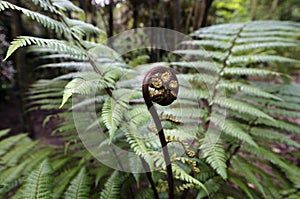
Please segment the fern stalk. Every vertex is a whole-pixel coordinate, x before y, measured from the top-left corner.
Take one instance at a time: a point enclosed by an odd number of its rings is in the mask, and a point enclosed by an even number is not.
[[[174,187],[173,174],[172,167],[170,159],[169,151],[168,150],[167,143],[161,121],[155,108],[150,98],[148,87],[149,87],[149,83],[147,82],[145,77],[142,85],[143,97],[147,107],[152,117],[156,127],[160,141],[163,153],[164,159],[166,165],[167,175],[168,186],[169,190],[168,189],[169,198],[172,199],[174,198]]]

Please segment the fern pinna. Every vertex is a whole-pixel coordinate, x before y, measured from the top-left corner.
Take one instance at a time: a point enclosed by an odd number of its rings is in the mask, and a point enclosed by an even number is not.
[[[289,66],[291,71],[299,65],[299,59],[283,56],[283,48],[292,52],[299,46],[300,24],[295,22],[265,21],[217,25],[201,29],[191,34],[194,39],[182,42],[179,49],[171,53],[181,56],[175,61],[145,64],[137,66],[131,66],[123,61],[120,55],[102,43],[105,42],[94,35],[104,35],[103,31],[76,18],[82,10],[68,0],[31,0],[34,4],[42,8],[45,14],[21,7],[5,1],[0,1],[0,11],[17,10],[56,33],[57,37],[49,39],[29,36],[20,36],[15,39],[8,50],[7,58],[20,47],[30,46],[28,53],[35,54],[42,63],[38,69],[65,70],[56,78],[40,80],[33,84],[28,95],[28,109],[56,109],[61,106],[63,110],[55,115],[62,120],[54,133],[62,136],[66,147],[48,146],[31,140],[24,134],[2,139],[0,146],[1,170],[0,178],[1,182],[0,195],[21,198],[24,193],[30,198],[120,198],[151,198],[155,197],[154,189],[158,191],[158,197],[167,198],[168,183],[166,179],[166,166],[155,126],[142,98],[141,82],[147,71],[157,66],[163,66],[172,68],[179,72],[177,76],[180,87],[176,102],[167,107],[155,106],[161,119],[169,149],[175,188],[175,197],[202,198],[222,198],[226,197],[241,198],[295,198],[300,185],[299,169],[292,161],[300,156],[297,152],[300,144],[293,139],[300,131],[297,121],[299,117],[299,86],[291,83],[291,77],[282,72],[282,66]],[[84,110],[88,112],[92,105],[96,111],[97,119],[91,123],[82,122],[85,129],[93,129],[99,125],[109,140],[100,144],[98,132],[90,131],[89,138],[96,146],[112,143],[141,157],[149,165],[154,188],[145,184],[147,180],[146,175],[137,173],[130,174],[112,169],[98,161],[86,150],[78,137],[73,119],[72,110]],[[288,159],[280,152],[282,145],[289,148],[288,155],[294,158]],[[88,96],[77,102],[70,96]],[[136,82],[129,81],[131,77],[135,77]],[[49,120],[54,115],[49,115],[45,121]],[[8,131],[1,131],[0,135],[4,135]],[[73,15],[65,14],[71,11]]]

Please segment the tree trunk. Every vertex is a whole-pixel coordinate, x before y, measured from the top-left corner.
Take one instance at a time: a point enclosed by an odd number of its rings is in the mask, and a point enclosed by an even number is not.
[[[28,87],[28,80],[25,61],[24,52],[21,48],[18,52],[13,54],[12,58],[13,58],[16,69],[16,86],[18,91],[18,95],[17,99],[19,102],[19,109],[21,113],[21,115],[20,122],[22,127],[22,131],[25,132],[33,133],[31,128],[29,116],[26,111],[26,98],[25,94]],[[12,11],[11,26],[11,34],[13,38],[15,38],[23,34],[23,26],[20,12],[16,11]],[[16,5],[20,5],[20,0],[13,0],[12,3]],[[32,137],[33,135],[34,134],[29,135]]]
[[[173,21],[173,29],[177,31],[182,32],[182,28],[181,11],[181,5],[180,0],[171,0],[172,14],[171,16]]]
[[[194,25],[193,27],[194,31],[200,28],[201,27],[205,27],[206,25],[208,15],[210,7],[211,7],[213,0],[203,0],[199,3],[196,3],[195,10],[195,20]]]
[[[273,14],[277,7],[279,2],[279,0],[273,0],[271,8],[268,15],[267,19],[270,19],[268,20],[272,19]]]
[[[114,20],[113,13],[114,7],[113,2],[109,2],[111,3],[108,5],[109,18],[108,19],[109,28],[108,33],[108,38],[113,36],[114,28]]]
[[[251,21],[255,20],[256,16],[255,12],[256,14],[257,4],[258,4],[257,0],[252,0],[251,10],[250,15],[250,19]]]

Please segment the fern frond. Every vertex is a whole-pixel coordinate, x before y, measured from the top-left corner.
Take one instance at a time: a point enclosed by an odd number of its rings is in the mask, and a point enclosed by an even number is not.
[[[28,153],[38,144],[38,141],[33,142],[29,141],[23,141],[23,142],[18,144],[13,150],[11,150],[2,157],[1,158],[1,162],[6,165],[9,166],[13,166],[17,164],[23,156],[24,155]]]
[[[272,122],[270,120],[262,119],[264,118],[260,118],[255,122],[258,124],[263,124],[270,127],[274,127],[278,129],[288,131],[286,132],[300,134],[300,129],[299,125],[294,124],[289,122],[286,122],[282,120],[277,119]]]
[[[25,169],[26,165],[26,163],[21,163],[17,165],[4,170],[5,171],[1,171],[0,176],[1,187],[0,188],[0,196],[3,197],[13,188],[17,186],[20,183],[15,183],[19,180],[20,180],[23,174],[23,170]]]
[[[280,37],[276,37],[272,36],[274,37],[250,37],[238,38],[236,41],[236,43],[240,44],[241,43],[248,43],[265,42],[270,42],[274,41],[275,42],[283,42],[292,43],[296,43],[300,42],[296,40],[291,38]]]
[[[248,146],[244,145],[246,146],[242,146],[242,149],[248,152],[257,156],[265,159],[278,166],[283,169],[283,170],[288,177],[294,184],[296,186],[300,186],[300,169],[282,158],[281,156],[276,154],[271,151],[261,147],[256,147],[256,148]]]
[[[68,100],[73,94],[81,94],[85,95],[90,94],[94,94],[99,90],[107,86],[107,84],[100,75],[94,72],[81,72],[76,75],[75,78],[66,85],[64,90],[63,97],[60,107],[61,108]]]
[[[233,99],[229,98],[219,97],[215,99],[214,103],[217,104],[222,107],[227,108],[242,114],[248,114],[253,116],[256,117],[271,120],[269,121],[274,121],[274,119],[265,113],[261,111],[257,108],[247,103]]]
[[[255,196],[251,190],[251,188],[239,177],[241,176],[237,176],[233,174],[229,175],[229,181],[230,181],[237,186],[246,193],[247,197],[251,199],[258,199],[258,197],[255,197]]]
[[[0,11],[3,11],[7,9],[17,10],[22,12],[23,14],[40,23],[46,28],[51,29],[53,29],[56,33],[61,34],[65,33],[69,34],[71,33],[68,27],[64,24],[60,22],[42,14],[17,6],[5,1],[0,1]]]
[[[57,52],[60,52],[67,53],[75,57],[84,58],[85,58],[85,56],[86,52],[70,43],[65,42],[60,40],[52,39],[44,39],[35,37],[23,36],[19,36],[18,38],[13,41],[9,47],[5,60],[9,57],[11,56],[11,54],[21,47],[23,47],[31,45],[35,45],[43,47],[47,47]]]
[[[65,193],[65,198],[68,199],[88,199],[90,195],[89,193],[90,189],[90,180],[88,176],[85,168],[82,168],[76,177],[71,181],[70,185]]]
[[[31,0],[35,5],[39,5],[42,9],[43,7],[43,10],[48,11],[48,10],[52,12],[55,12],[56,11],[55,7],[51,4],[51,1],[47,0]]]
[[[200,146],[201,153],[203,157],[206,161],[223,179],[227,179],[227,174],[226,167],[227,169],[226,162],[226,154],[224,149],[220,141],[216,143],[211,143],[207,140],[209,139],[203,139]]]
[[[17,134],[19,135],[12,136],[8,138],[1,141],[0,144],[0,156],[1,156],[7,152],[7,150],[8,150],[12,147],[19,142],[23,140],[27,140],[26,134]]]
[[[294,119],[300,118],[300,114],[299,112],[286,110],[281,109],[263,108],[262,110],[267,113],[271,115],[274,115],[275,117],[282,116],[289,118],[296,118]]]
[[[213,116],[212,118],[211,116],[211,121],[221,129],[222,131],[223,132],[228,135],[236,138],[253,146],[256,147],[258,146],[251,136],[241,128],[238,122],[231,120],[227,119],[224,121],[223,121],[219,118],[217,118],[221,116]]]
[[[125,136],[126,134],[127,141],[134,152],[138,155],[142,157],[151,165],[153,164],[153,161],[149,153],[150,151],[147,147],[145,142],[137,136],[136,137],[136,132],[138,132],[138,127],[134,125],[131,123],[129,124],[124,126],[123,129],[125,132]]]
[[[266,76],[270,75],[274,76],[278,76],[283,75],[277,72],[264,69],[252,68],[247,68],[235,67],[231,67],[229,68],[225,68],[224,70],[224,74],[235,75],[245,75]]]
[[[295,37],[300,36],[300,33],[294,32],[278,31],[263,31],[259,32],[242,32],[241,35],[243,37],[259,37],[263,36],[267,37],[278,36],[288,36]]]
[[[278,42],[265,42],[263,43],[259,43],[247,44],[234,46],[232,50],[233,53],[239,53],[243,51],[254,50],[252,49],[257,49],[262,48],[260,49],[272,48],[276,48],[280,47],[281,48],[294,47],[300,45],[296,43]]]
[[[23,196],[25,198],[36,198],[34,199],[43,198],[48,199],[52,198],[52,189],[51,191],[52,183],[51,185],[52,179],[52,169],[50,165],[49,160],[46,159],[39,165],[37,169],[31,172],[26,179],[25,183],[22,188]]]
[[[249,64],[250,63],[269,62],[281,62],[296,63],[300,63],[300,61],[295,59],[289,58],[284,57],[276,55],[244,55],[240,56],[233,56],[229,57],[228,61],[226,62],[229,64],[247,63]]]
[[[205,187],[207,187],[207,188],[209,195],[207,195],[207,194],[204,190],[200,190],[197,196],[197,199],[205,198],[207,196],[211,196],[219,190],[222,185],[221,178],[219,177],[215,177],[213,178],[212,178],[208,180],[204,183]]]
[[[194,184],[195,186],[201,188],[208,193],[208,191],[206,187],[205,188],[204,184],[199,181],[195,178],[190,175],[180,167],[176,164],[172,164],[173,174],[174,172],[174,178],[179,179],[186,182]]]
[[[262,193],[265,198],[266,196],[265,190],[263,185],[262,187],[261,181],[260,183],[257,178],[257,177],[253,171],[249,169],[252,167],[249,167],[245,161],[241,161],[241,158],[237,159],[238,158],[234,158],[231,160],[232,166],[238,173],[239,173],[243,176],[251,183],[258,188],[261,193]]]
[[[225,59],[226,55],[227,54],[218,51],[214,51],[198,50],[193,50],[187,49],[189,50],[178,50],[172,51],[176,54],[182,55],[180,54],[187,55],[196,56],[198,58],[214,58],[220,61],[223,61]]]
[[[281,99],[276,96],[266,92],[256,87],[242,83],[238,82],[234,82],[224,81],[217,85],[217,89],[222,88],[224,88],[238,93],[239,94],[243,93],[242,94],[258,96],[260,97],[274,99],[279,101],[283,101]]]
[[[188,45],[190,45],[208,46],[221,49],[226,50],[229,48],[230,48],[231,44],[227,42],[216,40],[193,40],[189,41],[185,41],[181,43],[183,44]]]
[[[120,198],[120,193],[123,182],[127,177],[127,175],[123,175],[118,171],[114,171],[114,172],[109,178],[105,184],[104,187],[103,191],[101,193],[100,199],[116,199]]]
[[[81,13],[85,12],[80,8],[73,4],[71,1],[67,0],[51,0],[51,1],[55,7],[56,7],[63,10],[64,11],[83,12]]]
[[[76,32],[83,36],[89,33],[100,34],[105,34],[104,31],[103,31],[96,27],[92,25],[79,20],[71,19],[67,18],[66,20],[68,24],[69,25],[71,26],[71,30],[74,32]]]
[[[171,62],[170,64],[174,66],[184,67],[189,68],[195,68],[199,70],[205,70],[213,72],[219,72],[220,68],[220,67],[217,63],[208,61],[190,61],[188,62]]]
[[[88,70],[92,70],[92,66],[87,62],[80,62],[70,61],[72,62],[67,62],[53,63],[45,64],[38,67],[41,68],[61,68],[76,69],[77,71]]]
[[[293,146],[299,148],[300,148],[300,144],[297,142],[293,140],[286,135],[270,130],[266,129],[259,128],[257,127],[253,127],[252,129],[251,127],[250,134],[251,134],[256,137],[260,140],[263,138],[266,138],[262,140],[266,140],[274,141],[286,144],[286,145]]]
[[[62,164],[65,164],[63,169],[64,170],[60,171],[60,175],[55,178],[53,182],[54,185],[55,183],[55,187],[53,189],[53,198],[56,199],[62,198],[66,192],[66,190],[71,186],[70,183],[72,182],[72,178],[74,180],[79,172],[81,168],[80,167],[76,165],[72,167],[68,167],[68,162],[62,162]]]
[[[2,129],[4,130],[0,130],[0,138],[8,134],[10,130],[11,129]]]
[[[123,117],[128,108],[129,104],[129,102],[135,94],[132,90],[124,89],[119,89],[114,91],[113,90],[113,94],[114,98],[109,98],[104,104],[102,110],[102,114],[101,116],[105,125],[109,131],[110,135],[110,141],[112,140],[115,133],[118,128],[119,125],[123,119]]]
[[[191,36],[195,36],[194,37],[206,39],[217,40],[229,41],[233,39],[234,37],[234,35],[228,35],[216,34],[210,33],[194,32],[196,33],[192,33]]]

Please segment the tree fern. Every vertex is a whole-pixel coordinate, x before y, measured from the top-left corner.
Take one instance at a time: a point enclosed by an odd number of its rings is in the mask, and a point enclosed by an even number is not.
[[[191,158],[185,153],[172,155],[172,164],[179,197],[183,190],[188,189],[199,198],[208,196],[213,197],[260,198],[269,195],[274,198],[279,195],[287,196],[288,186],[292,189],[299,189],[299,169],[289,161],[271,151],[271,144],[278,142],[299,148],[299,144],[286,135],[300,133],[300,129],[294,120],[288,120],[285,116],[298,117],[300,87],[280,84],[288,76],[276,70],[273,65],[287,64],[294,67],[300,63],[294,56],[286,57],[279,53],[281,49],[291,49],[298,45],[297,37],[300,33],[300,23],[273,21],[265,21],[217,25],[200,29],[190,35],[195,39],[181,43],[178,49],[172,53],[182,55],[181,59],[167,63],[157,63],[140,66],[126,64],[116,52],[105,45],[83,39],[86,34],[102,34],[101,30],[80,20],[67,17],[67,12],[82,12],[82,10],[69,1],[55,0],[32,0],[50,15],[44,15],[12,4],[5,1],[0,1],[0,10],[17,10],[51,30],[61,34],[66,33],[68,41],[59,38],[47,39],[35,37],[21,36],[15,39],[8,50],[6,59],[20,47],[33,46],[28,52],[32,53],[44,64],[39,68],[67,69],[67,72],[51,80],[42,80],[33,85],[28,93],[32,101],[28,108],[54,109],[61,105],[63,109],[56,116],[62,120],[56,130],[66,142],[66,158],[59,149],[40,149],[48,155],[43,155],[35,151],[30,158],[26,155],[30,149],[41,145],[31,141],[24,135],[13,136],[0,142],[0,159],[6,165],[0,167],[0,178],[5,186],[1,191],[1,197],[20,184],[21,188],[17,192],[16,197],[25,192],[29,198],[45,197],[50,199],[52,190],[56,199],[64,196],[74,198],[82,193],[83,198],[99,197],[94,192],[101,190],[100,198],[119,198],[124,192],[123,187],[132,187],[128,175],[109,169],[101,169],[103,165],[94,160],[79,141],[73,119],[70,111],[93,105],[99,118],[92,124],[84,124],[88,131],[97,124],[110,134],[110,141],[144,159],[154,171],[155,183],[161,182],[164,188],[165,163],[160,148],[155,128],[151,128],[151,119],[143,102],[140,82],[121,80],[133,74],[134,79],[143,79],[144,72],[155,65],[169,65],[180,72],[177,76],[181,86],[177,101],[171,107],[157,107],[163,123],[170,147],[199,152],[200,156]],[[216,143],[210,143],[204,137],[214,132],[210,128],[219,129],[222,133]],[[82,96],[93,94],[93,97],[71,105],[70,97],[78,94]],[[261,169],[256,168],[258,164],[274,168],[269,175]],[[182,163],[197,162],[200,173],[191,174],[194,166]],[[30,169],[34,169],[22,186],[24,172],[28,173]],[[89,135],[99,147],[97,134],[93,132]],[[58,175],[53,181],[51,177],[51,166]],[[27,143],[24,151],[17,152],[21,147],[20,141]],[[271,85],[265,80],[272,78],[279,84]],[[283,195],[276,190],[282,187],[286,190]],[[35,169],[33,163],[38,164],[44,161]],[[48,156],[51,160],[51,164],[47,160],[43,161]],[[83,164],[87,168],[79,170]],[[108,178],[104,185],[103,177]],[[63,94],[62,104],[60,98]]]

